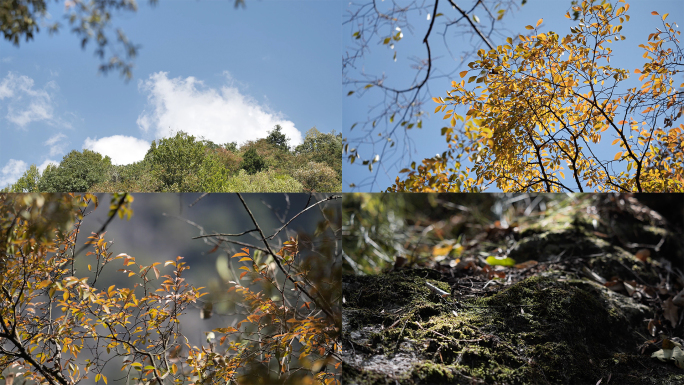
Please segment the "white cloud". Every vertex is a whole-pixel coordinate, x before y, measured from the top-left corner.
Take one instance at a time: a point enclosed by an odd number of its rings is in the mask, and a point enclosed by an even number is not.
[[[117,135],[113,136],[105,137],[98,140],[97,138],[93,139],[89,137],[84,141],[83,149],[88,149],[110,157],[113,164],[119,165],[132,163],[143,160],[150,146],[149,142],[129,136]]]
[[[38,169],[40,172],[42,174],[49,164],[53,164],[55,166],[59,166],[59,162],[54,160],[46,159],[39,167],[38,165]]]
[[[44,145],[50,147],[49,156],[53,156],[58,155],[64,153],[64,150],[68,142],[63,140],[67,138],[63,133],[59,133],[54,135],[50,138],[44,142]]]
[[[147,133],[151,129],[156,139],[172,136],[178,131],[184,131],[196,137],[201,137],[219,144],[230,142],[243,143],[248,140],[253,140],[266,137],[276,124],[280,125],[284,134],[291,139],[290,145],[302,144],[302,133],[295,128],[294,123],[283,118],[282,114],[270,110],[267,106],[263,106],[253,99],[240,93],[238,89],[230,85],[223,86],[219,90],[205,87],[203,82],[193,77],[168,79],[166,72],[159,72],[150,76],[148,80],[139,82],[139,89],[148,94],[149,107],[139,115],[137,122],[140,128]],[[228,82],[232,83],[229,74],[227,74]]]
[[[14,183],[22,176],[25,171],[29,168],[26,162],[20,160],[10,159],[6,165],[0,171],[0,187],[5,187],[10,185]]]
[[[0,100],[9,98],[6,118],[11,122],[23,128],[28,124],[32,122],[45,120],[52,125],[61,123],[59,120],[54,118],[54,102],[50,92],[57,89],[57,84],[53,81],[48,82],[42,89],[34,89],[34,80],[27,76],[23,75],[17,75],[12,72],[8,72],[7,76],[0,81]]]

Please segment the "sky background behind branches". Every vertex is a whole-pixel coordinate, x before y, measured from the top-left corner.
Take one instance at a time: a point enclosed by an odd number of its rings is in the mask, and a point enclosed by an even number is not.
[[[394,146],[386,157],[372,171],[378,173],[375,186],[363,185],[371,175],[367,166],[361,165],[361,160],[370,159],[382,149],[382,143],[375,146],[375,151],[368,145],[357,146],[363,158],[351,165],[346,158],[343,162],[343,191],[382,191],[393,184],[401,169],[409,166],[412,160],[419,164],[421,160],[441,153],[448,148],[440,130],[449,123],[442,120],[444,113],[433,114],[436,103],[429,101],[424,104],[423,128],[409,130],[407,135],[400,129]],[[642,57],[644,50],[637,45],[646,43],[649,34],[662,27],[661,17],[651,15],[652,10],[661,14],[670,13],[666,21],[678,23],[680,32],[684,21],[684,7],[680,0],[631,0],[628,12],[631,21],[623,23],[621,34],[627,37],[624,41],[608,44],[614,55],[610,62],[611,66],[629,70],[631,76],[617,88],[623,92],[629,87],[640,86],[637,75],[633,72],[635,68],[640,68],[646,60]],[[413,58],[427,58],[426,50],[422,41],[430,24],[425,11],[409,19],[413,26],[413,31],[403,30],[404,38],[395,44],[394,50],[376,40],[369,43],[370,50],[360,62],[357,71],[376,75],[387,74],[385,85],[400,89],[407,88],[416,76],[416,71],[410,67]],[[561,38],[570,33],[570,28],[579,22],[564,17],[571,4],[571,0],[529,0],[515,12],[507,13],[501,21],[504,36],[528,35],[525,25],[535,25],[541,17],[545,21],[536,31],[546,33],[554,30]],[[384,95],[378,88],[372,88],[363,93],[357,93],[343,98],[343,136],[348,138],[359,137],[362,124],[369,115],[369,107],[382,103]],[[453,60],[444,46],[441,34],[445,31],[438,17],[433,28],[431,44],[433,66],[453,69]],[[446,91],[451,89],[451,80],[461,80],[458,72],[468,69],[467,63],[477,59],[471,58],[461,65],[451,77],[444,77],[429,81],[428,86],[431,97],[446,96]],[[472,44],[470,36],[457,35],[452,30],[445,35],[456,58]],[[613,159],[614,154],[621,150],[617,145],[610,147],[614,137],[607,131],[598,147],[597,155],[603,159]],[[348,22],[343,29],[343,43],[345,50],[352,45],[354,32],[359,28]],[[505,44],[505,38],[492,36],[491,41],[494,46]],[[678,76],[675,80],[675,89],[684,81],[684,77]],[[468,11],[472,6],[471,1],[459,5]],[[344,95],[355,88],[347,85],[343,91]],[[390,165],[402,155],[405,161]],[[439,12],[447,12],[441,1]],[[459,114],[464,116],[468,108],[462,108]],[[350,132],[350,127],[356,122],[360,123]],[[566,179],[572,175],[565,167]],[[397,51],[397,61],[393,60],[393,52]],[[472,42],[480,43],[477,37],[473,37]],[[350,188],[351,183],[362,187]],[[378,121],[378,128],[386,123]],[[489,192],[500,191],[490,187]],[[435,3],[430,2],[430,10]],[[379,139],[376,132],[374,139]],[[397,116],[395,123],[400,121]]]
[[[301,143],[306,131],[315,126],[320,132],[342,131],[340,59],[342,2],[336,1],[247,1],[246,9],[234,9],[232,1],[161,1],[154,7],[141,0],[138,12],[113,13],[113,25],[122,29],[131,41],[142,46],[134,62],[133,79],[127,83],[115,70],[104,76],[96,71],[101,61],[94,54],[95,45],[92,41],[82,51],[79,37],[70,32],[71,26],[63,18],[65,2],[48,1],[52,21],[58,21],[63,25],[57,35],[50,36],[45,28],[35,35],[35,40],[16,47],[3,39],[0,43],[0,188],[16,181],[32,163],[44,168],[51,162],[58,163],[69,151],[87,148],[111,157],[114,164],[128,164],[143,158],[152,140],[171,136],[179,130],[222,144],[264,138],[275,124],[280,124],[293,145]]]

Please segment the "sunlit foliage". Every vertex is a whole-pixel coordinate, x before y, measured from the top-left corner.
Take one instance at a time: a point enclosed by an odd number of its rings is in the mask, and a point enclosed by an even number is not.
[[[461,81],[453,81],[446,96],[433,98],[449,125],[441,130],[448,145],[447,151],[402,170],[406,175],[405,180],[397,179],[391,191],[478,191],[491,185],[505,191],[623,191],[656,192],[684,190],[684,125],[674,126],[684,111],[681,94],[673,85],[684,55],[680,49],[676,24],[666,21],[667,15],[651,14],[662,19],[662,27],[649,34],[646,43],[639,45],[646,60],[642,67],[630,70],[612,66],[610,60],[613,54],[609,44],[626,39],[621,33],[623,23],[629,20],[629,5],[622,0],[615,3],[592,0],[574,5],[572,9],[580,20],[564,37],[552,31],[542,33],[537,29],[542,22],[525,27],[534,35],[508,38],[507,43],[490,50],[478,52],[479,60],[469,63],[470,69],[460,73]],[[631,72],[639,76],[640,87],[620,88]],[[607,157],[597,146],[610,140],[612,152]],[[463,105],[467,110],[464,117],[458,113]]]

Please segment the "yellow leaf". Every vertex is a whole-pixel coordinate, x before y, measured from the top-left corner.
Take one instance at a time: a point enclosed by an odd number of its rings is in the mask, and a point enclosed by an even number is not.
[[[540,19],[539,19],[536,25],[537,27],[542,24],[543,20],[543,18],[542,18]]]
[[[614,160],[618,160],[622,155],[622,152],[619,152],[615,155]]]
[[[437,245],[433,247],[433,256],[441,256],[446,255],[452,250],[453,246],[454,245],[448,244],[445,244],[441,245]]]
[[[468,72],[469,71],[463,71],[461,72],[460,73],[460,77],[462,78],[466,76]]]
[[[526,29],[531,30],[535,28],[530,25],[529,25],[525,27]]]
[[[664,21],[669,14],[670,13],[667,13],[662,16],[662,20]]]
[[[620,138],[618,138],[614,140],[611,144],[611,145],[615,145],[618,141],[619,143]]]
[[[105,383],[105,385],[107,384],[107,379],[105,375],[101,375],[102,378]]]
[[[440,98],[434,97],[431,99],[436,103],[440,103],[442,102],[438,99]]]

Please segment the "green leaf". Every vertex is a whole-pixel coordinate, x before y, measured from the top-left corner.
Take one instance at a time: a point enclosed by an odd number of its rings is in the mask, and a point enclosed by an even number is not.
[[[486,260],[486,261],[489,265],[510,266],[514,266],[516,262],[515,261],[514,259],[507,257],[501,257],[489,256]]]

